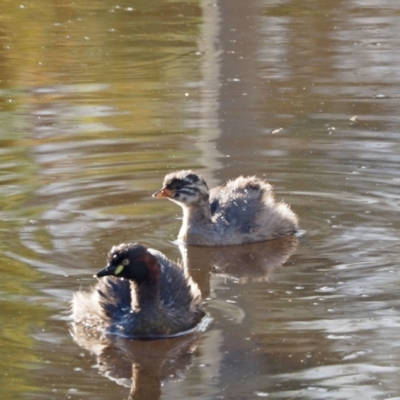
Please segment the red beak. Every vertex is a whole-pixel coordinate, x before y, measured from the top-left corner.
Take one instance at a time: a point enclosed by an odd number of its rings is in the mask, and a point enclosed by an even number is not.
[[[152,197],[159,198],[168,198],[172,197],[174,193],[173,191],[168,189],[165,187],[160,190],[156,192],[152,195]]]

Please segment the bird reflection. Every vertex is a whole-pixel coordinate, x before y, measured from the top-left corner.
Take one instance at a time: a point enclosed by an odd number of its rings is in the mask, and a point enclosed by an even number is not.
[[[204,247],[186,246],[180,245],[179,247],[185,268],[189,270],[192,277],[199,286],[204,298],[209,295],[209,275],[204,273],[204,266],[208,267],[207,271],[221,275],[240,283],[255,282],[264,282],[269,280],[273,271],[285,263],[297,248],[298,240],[295,236],[282,238],[265,242],[247,244],[238,246]]]
[[[121,385],[130,388],[129,400],[158,400],[161,396],[161,387],[165,382],[182,379],[192,362],[192,358],[199,341],[199,332],[178,337],[159,340],[131,340],[118,337],[107,337],[99,333],[89,336],[80,324],[72,324],[71,334],[75,342],[80,346],[96,356],[96,366],[101,374]]]

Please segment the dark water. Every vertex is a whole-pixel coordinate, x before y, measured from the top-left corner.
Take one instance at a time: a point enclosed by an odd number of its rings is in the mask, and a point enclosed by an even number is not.
[[[400,297],[399,293],[400,97],[400,8],[394,0],[298,1],[269,0],[216,2],[144,1],[113,3],[109,1],[37,2],[2,2],[0,17],[0,228],[1,242],[0,385],[3,399],[161,399],[258,399],[377,399],[400,398]],[[159,250],[174,260],[181,257],[179,248],[173,243],[180,225],[180,211],[174,204],[150,198],[167,172],[185,168],[197,169],[212,187],[240,174],[261,176],[274,184],[277,198],[286,200],[298,214],[305,234],[298,240],[220,249],[188,249],[188,265],[206,300],[205,308],[214,320],[204,333],[159,342],[98,344],[89,350],[77,345],[69,335],[69,302],[74,291],[95,284],[91,274],[104,265],[106,253],[114,243],[137,240]]]

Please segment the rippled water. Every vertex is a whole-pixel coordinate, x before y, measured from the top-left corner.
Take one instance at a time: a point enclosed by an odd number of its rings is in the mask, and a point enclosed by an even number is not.
[[[80,399],[159,399],[249,399],[263,397],[289,399],[383,399],[400,397],[400,362],[399,261],[400,127],[399,6],[390,0],[311,1],[305,2],[271,0],[216,2],[124,2],[119,5],[106,1],[74,3],[4,2],[0,18],[0,186],[1,277],[0,352],[2,398]],[[104,265],[106,253],[114,243],[137,240],[159,250],[174,260],[182,257],[174,242],[180,225],[180,210],[174,204],[150,198],[168,171],[186,168],[197,169],[212,187],[240,174],[261,176],[274,184],[277,198],[286,200],[299,216],[304,233],[300,238],[224,249],[188,248],[186,262],[205,299],[205,309],[214,320],[204,333],[156,342],[103,342],[91,347],[75,343],[69,332],[69,302],[74,291],[95,284],[91,274]]]

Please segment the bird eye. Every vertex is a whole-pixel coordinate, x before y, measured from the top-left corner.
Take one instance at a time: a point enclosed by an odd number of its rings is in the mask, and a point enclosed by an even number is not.
[[[127,266],[129,263],[129,259],[125,259],[122,261],[122,265]]]

